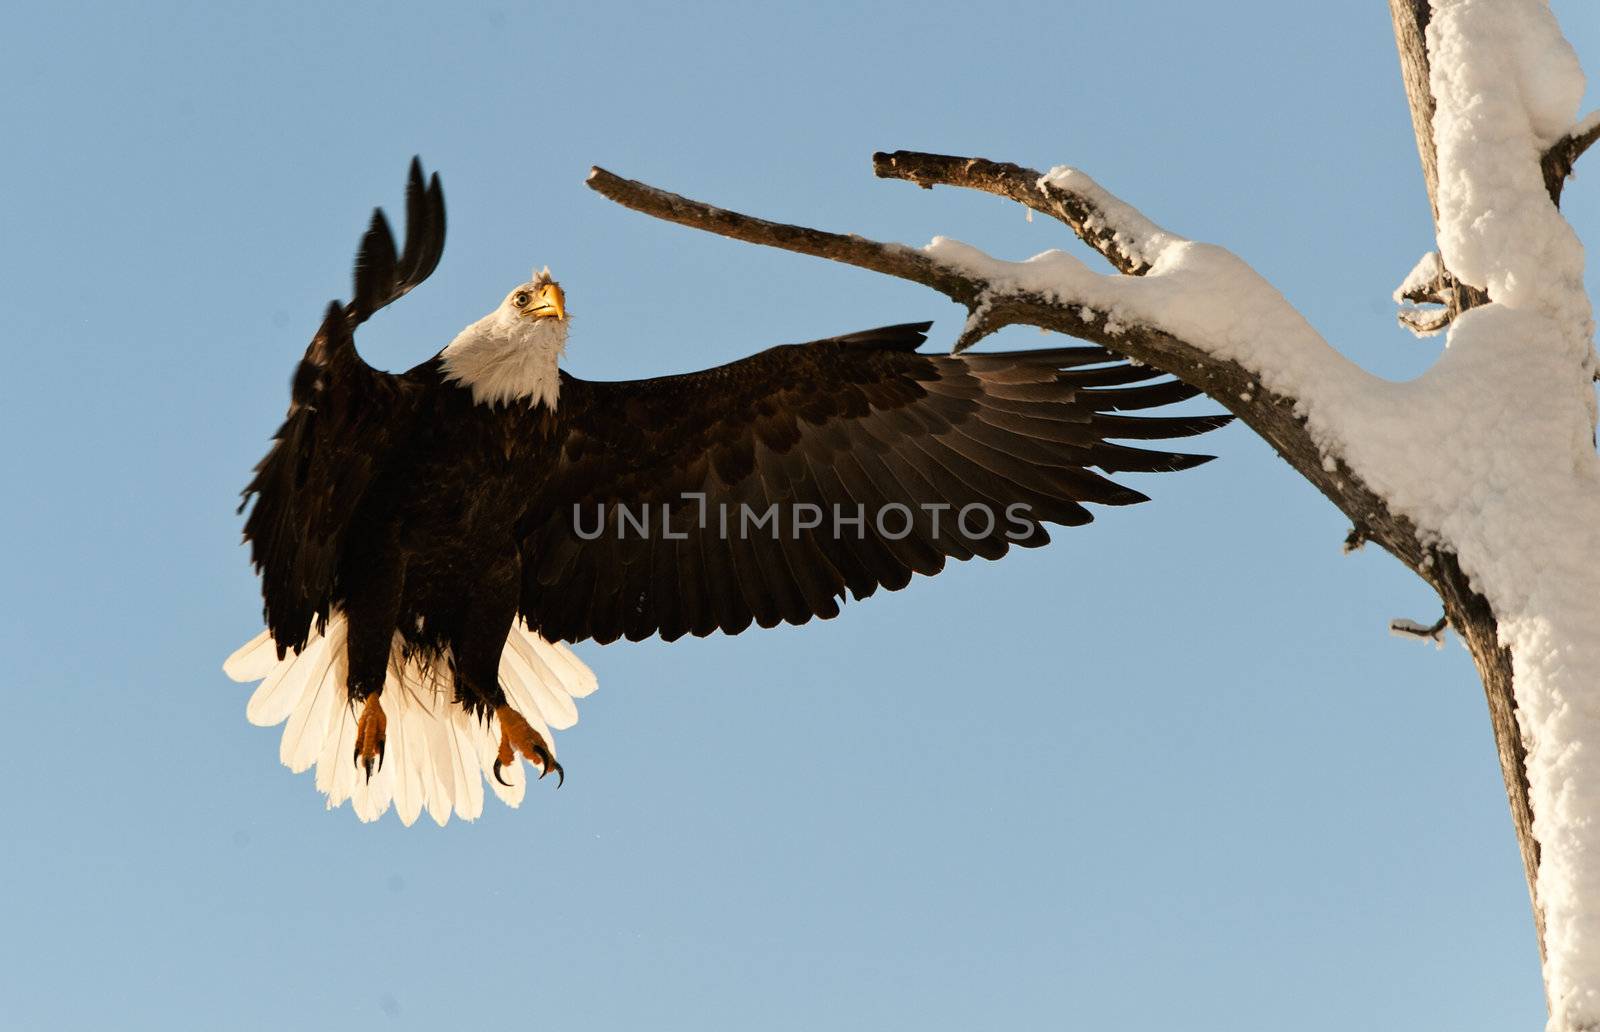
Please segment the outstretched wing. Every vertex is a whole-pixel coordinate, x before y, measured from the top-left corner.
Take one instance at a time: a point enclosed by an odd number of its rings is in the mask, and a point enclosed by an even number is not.
[[[294,376],[288,415],[245,492],[241,510],[255,498],[243,532],[262,578],[266,621],[280,654],[304,647],[312,626],[325,624],[347,531],[365,495],[414,417],[423,387],[410,379],[371,368],[356,351],[352,332],[367,318],[426,279],[441,258],[445,232],[444,206],[437,174],[425,186],[419,161],[412,160],[407,191],[406,247],[398,254],[382,209],[375,211],[358,253],[354,276],[354,299],[348,306],[333,301]]]
[[[560,453],[547,481],[537,486],[521,533],[524,567],[521,612],[549,640],[672,638],[836,616],[847,591],[857,599],[906,586],[913,573],[936,574],[948,558],[999,558],[1014,544],[1033,548],[1049,540],[1044,524],[1079,525],[1093,519],[1082,503],[1129,504],[1146,498],[1100,473],[1179,470],[1210,458],[1110,443],[1114,439],[1159,439],[1194,435],[1224,424],[1230,416],[1137,417],[1119,414],[1188,399],[1199,392],[1096,347],[943,356],[915,352],[930,324],[921,322],[773,349],[721,368],[651,380],[602,384],[564,377],[553,432]]]

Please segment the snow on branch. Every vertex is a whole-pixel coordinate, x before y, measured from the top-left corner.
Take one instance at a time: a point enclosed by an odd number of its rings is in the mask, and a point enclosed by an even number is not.
[[[1063,251],[1051,250],[1023,262],[1001,261],[956,240],[940,237],[921,249],[762,220],[711,206],[597,169],[590,173],[589,185],[614,201],[666,220],[742,240],[841,261],[924,284],[967,306],[974,316],[954,347],[960,351],[1002,326],[1023,323],[1066,332],[1166,369],[1178,351],[1199,351],[1244,365],[1250,379],[1310,360],[1319,380],[1343,362],[1287,301],[1246,264],[1222,248],[1190,241],[1162,229],[1078,171],[1059,167],[1048,174],[988,160],[903,152],[878,155],[875,164],[881,175],[907,179],[928,188],[937,183],[975,188],[1013,198],[1058,218],[1128,276],[1100,276]]]
[[[1392,295],[1395,302],[1408,301],[1416,303],[1443,303],[1442,293],[1444,270],[1437,251],[1429,251],[1421,257],[1411,271],[1396,288]]]
[[[1079,171],[1061,165],[1045,175],[1014,164],[920,152],[900,151],[873,154],[874,173],[881,178],[905,179],[927,189],[940,184],[976,189],[1003,196],[1062,221],[1082,240],[1104,256],[1120,273],[1144,276],[1153,265],[1153,252],[1175,239],[1128,204],[1123,203]]]
[[[1397,315],[1398,320],[1416,336],[1422,337],[1433,335],[1447,327],[1456,312],[1453,308],[1455,285],[1444,268],[1437,251],[1428,251],[1393,292],[1393,300],[1402,306]],[[1440,306],[1424,308],[1423,305]]]
[[[1569,323],[1589,306],[1582,290],[1582,247],[1550,199],[1538,161],[1529,160],[1563,139],[1573,120],[1584,86],[1577,60],[1545,5],[1540,17],[1524,0],[1516,0],[1470,12],[1454,4],[1437,5],[1427,30],[1431,89],[1437,104],[1433,120],[1439,167],[1439,249],[1446,267],[1460,279],[1486,291],[1491,299],[1517,309],[1541,308]]]

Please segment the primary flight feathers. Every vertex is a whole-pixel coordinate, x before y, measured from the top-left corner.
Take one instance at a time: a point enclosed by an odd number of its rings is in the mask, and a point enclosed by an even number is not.
[[[521,604],[543,634],[568,641],[701,635],[836,616],[847,591],[857,599],[939,572],[947,558],[1000,557],[1013,544],[1031,548],[1049,540],[1043,523],[1078,525],[1093,519],[1083,502],[1123,505],[1146,497],[1093,471],[1174,470],[1206,461],[1203,457],[1110,444],[1104,438],[1184,437],[1220,425],[1220,417],[1131,418],[1120,414],[1190,397],[1195,391],[1175,381],[1133,385],[1162,374],[1119,362],[1097,347],[950,356],[916,353],[929,324],[922,322],[772,349],[715,370],[643,381],[599,384],[564,375],[557,421],[560,452],[518,529],[524,558]],[[618,511],[658,515],[670,505],[679,539],[616,532]],[[773,532],[731,533],[747,526],[776,503]],[[853,515],[857,506],[865,508],[860,535],[851,523],[834,536],[834,517]],[[1012,506],[1025,506],[1025,529],[1004,520]],[[603,515],[609,517],[606,533],[585,541]],[[958,518],[971,505],[996,518]],[[819,508],[828,526],[800,528],[813,518]]]
[[[407,823],[422,809],[475,817],[483,791],[462,785],[462,763],[472,759],[472,777],[502,781],[521,755],[541,773],[559,769],[548,727],[562,727],[532,701],[539,692],[578,696],[588,690],[527,662],[502,662],[527,635],[592,677],[560,642],[728,633],[837,615],[843,602],[939,572],[948,558],[990,557],[1048,541],[1045,525],[1088,523],[1087,503],[1124,505],[1146,498],[1104,474],[1186,469],[1208,458],[1111,442],[1187,437],[1222,425],[1229,417],[1129,415],[1195,396],[1195,389],[1094,346],[946,355],[918,353],[930,323],[905,324],[770,349],[712,370],[638,381],[588,382],[559,369],[567,331],[565,291],[545,273],[519,286],[430,360],[401,375],[374,370],[354,350],[353,328],[425,279],[439,262],[445,232],[442,191],[413,161],[407,193],[407,241],[398,253],[382,212],[375,213],[357,261],[354,302],[331,305],[294,378],[289,415],[245,494],[255,500],[244,531],[261,575],[273,664],[294,664],[297,653],[318,647],[330,657],[318,677],[278,678],[276,691],[332,692],[316,762],[351,768],[318,780],[333,804],[348,794],[368,819],[396,800]],[[418,729],[442,722],[473,740],[449,751]],[[229,671],[247,680],[278,675],[262,662],[230,662]],[[277,699],[270,714],[290,718],[302,700]],[[433,703],[416,704],[425,682]]]

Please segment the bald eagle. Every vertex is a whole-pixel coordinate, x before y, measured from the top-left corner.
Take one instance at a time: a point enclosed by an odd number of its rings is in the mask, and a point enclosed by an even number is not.
[[[425,280],[440,261],[446,229],[442,189],[414,160],[409,171],[405,244],[399,251],[380,208],[360,244],[351,303],[331,303],[294,376],[288,415],[245,492],[245,537],[262,582],[266,630],[227,660],[225,670],[238,681],[260,681],[246,715],[264,727],[287,721],[279,755],[296,772],[312,767],[331,808],[349,797],[363,820],[394,807],[408,826],[426,809],[437,822],[480,815],[485,785],[513,806],[523,798],[525,759],[540,778],[560,770],[550,729],[569,727],[596,680],[566,643],[738,632],[837,616],[843,603],[941,571],[947,559],[991,558],[1048,541],[1045,524],[1081,525],[1093,518],[1083,502],[1123,506],[1146,497],[1101,474],[1186,469],[1210,458],[1109,442],[1187,437],[1222,425],[1227,416],[1138,417],[1124,414],[1190,398],[1198,392],[1094,346],[940,356],[917,351],[931,323],[902,324],[771,349],[704,372],[627,382],[584,381],[559,368],[568,333],[566,293],[546,270],[518,286],[429,360],[399,375],[370,367],[354,349],[355,328]]]

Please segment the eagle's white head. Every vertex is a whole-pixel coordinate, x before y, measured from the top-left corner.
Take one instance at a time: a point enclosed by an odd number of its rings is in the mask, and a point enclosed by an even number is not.
[[[541,402],[554,410],[559,394],[558,362],[565,347],[568,329],[564,292],[545,267],[529,281],[514,288],[495,310],[466,328],[440,353],[445,376],[471,391],[474,402],[487,405],[522,402],[531,406]]]

